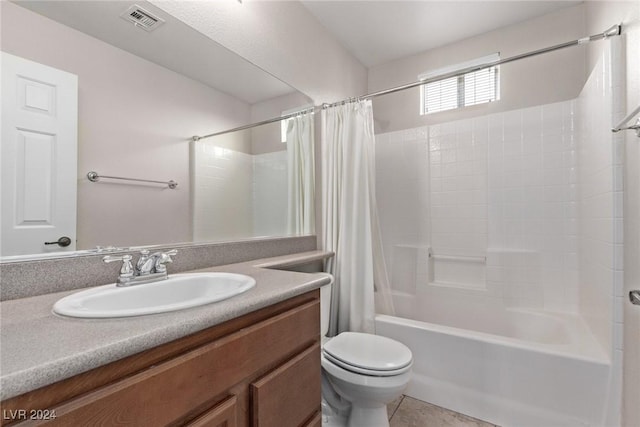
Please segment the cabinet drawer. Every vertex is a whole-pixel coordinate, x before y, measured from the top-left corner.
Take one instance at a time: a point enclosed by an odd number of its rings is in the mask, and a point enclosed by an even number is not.
[[[77,426],[82,425],[118,425],[122,424],[160,426],[179,422],[194,411],[209,406],[229,388],[268,366],[274,366],[318,340],[319,301],[315,300],[224,337],[170,360],[147,369],[137,374],[64,403],[55,408],[57,417],[51,425]]]
[[[251,393],[253,413],[253,427],[297,427],[302,425],[316,412],[320,409],[321,393],[320,344],[316,343],[295,357],[251,385]]]
[[[223,401],[194,420],[184,425],[184,427],[236,427],[237,416],[236,414],[237,408],[236,404],[237,400],[236,396],[231,396]]]

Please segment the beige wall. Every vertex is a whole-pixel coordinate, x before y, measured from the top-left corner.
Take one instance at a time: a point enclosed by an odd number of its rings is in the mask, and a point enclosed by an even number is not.
[[[585,48],[579,47],[559,51],[501,66],[501,99],[497,102],[464,108],[464,109],[421,116],[419,112],[419,88],[408,90],[374,99],[374,113],[376,121],[376,132],[386,132],[462,119],[499,112],[562,101],[577,97],[586,79],[585,66]],[[554,12],[541,17],[493,31],[449,45],[371,68],[369,72],[369,92],[376,91],[416,81],[418,75],[426,71],[478,58],[498,51],[503,58],[572,40],[585,36],[585,12],[583,4]]]
[[[249,123],[250,106],[234,98],[100,41],[8,2],[2,1],[1,48],[9,53],[79,75],[79,94],[78,229],[78,249],[101,245],[117,245],[124,246],[191,241],[190,219],[189,137],[196,134],[204,134],[213,129],[229,128]],[[126,184],[90,183],[84,176],[91,170],[108,175],[178,181],[177,190],[171,190],[155,185],[150,186]],[[250,151],[246,141],[242,151]]]
[[[640,307],[629,304],[627,296],[631,289],[640,289],[640,214],[640,149],[638,145],[640,141],[633,132],[625,131],[624,196],[624,285],[621,293],[616,290],[623,306],[623,376],[622,425],[626,427],[640,426]],[[626,77],[626,98],[624,111],[618,112],[618,116],[624,116],[640,104],[640,2],[636,1],[626,2],[586,2],[586,10],[587,28],[591,33],[598,32],[615,23],[623,23],[622,45],[626,62],[624,66]],[[588,51],[588,59],[590,66],[597,60],[601,45],[593,44]]]
[[[338,42],[303,5],[296,1],[248,1],[241,3],[233,1],[187,2],[179,0],[149,0],[154,4],[234,52],[305,94],[317,105],[367,93],[367,69]],[[321,195],[321,158],[316,154],[316,194]],[[316,235],[322,236],[320,205],[319,201],[316,205]],[[318,155],[320,137],[319,114],[316,114],[316,150]]]
[[[311,100],[300,92],[293,93],[251,105],[251,122],[254,123],[280,116],[283,112],[303,106],[311,104]],[[251,129],[251,136],[252,154],[262,154],[286,149],[286,144],[281,142],[281,131],[280,122],[276,122]]]

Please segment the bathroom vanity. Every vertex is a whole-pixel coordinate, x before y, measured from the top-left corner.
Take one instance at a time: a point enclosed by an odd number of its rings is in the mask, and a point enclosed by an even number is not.
[[[27,360],[19,361],[17,357],[3,362],[3,395],[15,394],[3,400],[1,425],[107,425],[268,426],[320,426],[320,304],[318,288],[331,280],[326,276],[268,269],[251,262],[209,269],[240,272],[254,276],[257,282],[256,288],[245,294],[219,303],[173,313],[124,319],[86,320],[62,318],[49,313],[45,317],[51,329],[38,338],[42,343],[26,345],[15,335],[21,323],[9,324],[3,335],[3,346],[10,345]],[[28,355],[37,347],[56,346],[55,334],[73,334],[75,330],[80,340],[88,332],[84,355],[68,350],[69,357],[79,356],[73,368],[65,359],[66,350],[53,347],[50,355]],[[110,353],[107,348],[118,348],[117,335],[128,341],[124,346],[130,354],[125,357],[97,357]],[[48,384],[20,393],[20,378],[30,384],[34,376]],[[3,302],[3,320],[7,319],[25,300]],[[193,323],[194,333],[179,333],[175,323],[180,320]],[[30,297],[30,303],[50,308],[51,296]],[[21,326],[27,330],[30,322],[43,322],[43,318],[37,313]],[[287,264],[286,257],[282,258],[269,266],[281,267]],[[57,342],[62,347],[68,338],[58,335]],[[84,371],[68,377],[69,368]],[[183,336],[167,341],[167,337],[176,333]],[[102,337],[100,332],[108,329],[112,332]],[[21,363],[31,369],[19,370]],[[166,341],[157,345],[150,344],[160,340]],[[60,374],[67,378],[55,380]],[[213,325],[202,328],[206,322]]]

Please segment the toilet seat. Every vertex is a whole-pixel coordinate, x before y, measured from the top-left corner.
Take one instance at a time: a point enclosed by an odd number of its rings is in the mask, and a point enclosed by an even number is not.
[[[322,352],[326,360],[348,371],[362,375],[378,377],[389,377],[403,374],[411,369],[412,361],[411,351],[403,344],[385,337],[369,334],[350,332],[345,332],[328,341],[323,347]]]
[[[367,376],[382,377],[396,376],[404,373],[410,370],[411,366],[409,365],[403,368],[395,370],[389,370],[383,371],[366,369],[361,367],[351,365],[340,360],[335,358],[327,353],[323,353],[323,357],[330,363],[332,363],[344,369],[354,373]]]
[[[321,365],[323,370],[330,374],[330,382],[337,378],[350,384],[365,388],[371,390],[377,389],[386,390],[390,388],[406,386],[412,374],[411,369],[399,375],[387,376],[373,376],[360,374],[343,368],[327,359],[325,354],[321,354]]]

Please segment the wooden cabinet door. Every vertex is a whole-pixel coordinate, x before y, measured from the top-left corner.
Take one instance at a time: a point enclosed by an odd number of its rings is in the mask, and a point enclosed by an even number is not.
[[[304,427],[322,427],[322,416],[321,412],[317,412],[311,419],[304,424]]]
[[[230,396],[219,404],[185,425],[184,427],[237,427],[237,406],[236,404],[237,400],[236,396]]]
[[[136,424],[140,420],[144,420],[146,425],[156,427],[178,423],[195,408],[224,393],[235,384],[239,384],[260,367],[273,366],[293,351],[306,348],[317,339],[318,333],[319,304],[317,300],[299,306],[147,369],[55,407],[57,417],[51,425],[63,426]],[[320,375],[319,364],[316,372]]]
[[[252,427],[298,427],[303,425],[320,409],[321,399],[321,383],[320,344],[316,343],[290,360],[255,382],[251,384],[251,393],[253,413]]]

